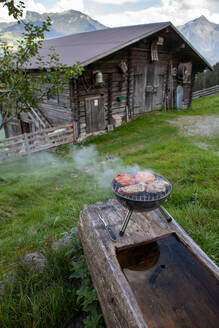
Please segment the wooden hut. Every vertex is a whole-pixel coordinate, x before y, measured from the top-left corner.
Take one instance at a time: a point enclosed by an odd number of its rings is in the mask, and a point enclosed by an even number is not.
[[[57,126],[73,122],[77,129],[77,138],[80,140],[90,135],[107,132],[138,115],[161,109],[174,109],[176,105],[176,98],[181,97],[179,102],[182,108],[187,108],[191,105],[192,86],[195,74],[211,67],[208,63],[170,22],[150,24],[107,29],[71,35],[45,41],[40,54],[46,57],[52,46],[59,55],[61,62],[70,66],[79,61],[85,70],[82,76],[69,82],[63,93],[51,98],[45,99],[39,104],[39,110],[37,114],[33,113],[22,115],[19,119],[15,119],[6,126],[6,137],[26,132],[30,132],[39,128],[51,126]],[[33,64],[31,68],[31,74],[37,74],[37,65]]]

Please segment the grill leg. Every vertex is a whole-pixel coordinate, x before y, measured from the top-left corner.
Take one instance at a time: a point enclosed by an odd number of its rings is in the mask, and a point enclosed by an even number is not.
[[[127,213],[124,221],[122,227],[121,231],[119,233],[120,236],[123,236],[129,221],[133,212],[132,208],[131,210],[130,208]]]
[[[162,206],[160,206],[160,210],[163,212],[166,217],[168,223],[170,223],[173,219],[173,218],[166,209]]]

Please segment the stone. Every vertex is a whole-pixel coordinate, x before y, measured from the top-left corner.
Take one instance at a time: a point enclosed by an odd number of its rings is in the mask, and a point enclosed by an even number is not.
[[[37,252],[33,252],[33,253],[28,254],[24,257],[24,261],[28,266],[31,270],[39,271],[43,269],[47,264],[47,260],[43,254]]]
[[[77,234],[78,232],[78,228],[72,228],[71,230],[66,233],[65,234],[62,238],[52,244],[52,248],[54,251],[58,251],[57,250],[66,246],[67,246],[68,242],[69,242],[71,237],[73,234]]]

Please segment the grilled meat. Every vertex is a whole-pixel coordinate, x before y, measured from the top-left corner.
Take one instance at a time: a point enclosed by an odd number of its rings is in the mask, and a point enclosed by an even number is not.
[[[138,194],[136,193],[144,192],[145,190],[145,184],[143,183],[138,183],[140,184],[135,184],[119,188],[118,192],[124,194]]]
[[[149,192],[147,193],[152,193],[154,194],[160,192],[165,192],[167,187],[169,184],[169,183],[163,180],[156,180],[151,183],[145,185],[145,191]]]
[[[135,184],[135,179],[134,175],[128,174],[118,174],[115,178],[116,181],[123,186],[127,186]]]
[[[141,171],[137,172],[137,173],[135,177],[136,183],[150,183],[154,181],[155,179],[155,175],[153,173],[144,171]]]

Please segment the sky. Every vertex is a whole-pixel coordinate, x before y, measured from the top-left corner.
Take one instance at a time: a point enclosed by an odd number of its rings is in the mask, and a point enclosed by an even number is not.
[[[22,0],[25,2],[27,10],[36,11],[40,13],[51,12],[59,12],[71,9],[80,11],[88,15],[92,18],[109,27],[123,26],[132,25],[171,21],[176,26],[182,25],[189,21],[204,15],[209,21],[219,24],[219,0]],[[12,20],[7,15],[7,10],[0,5],[0,22]]]

